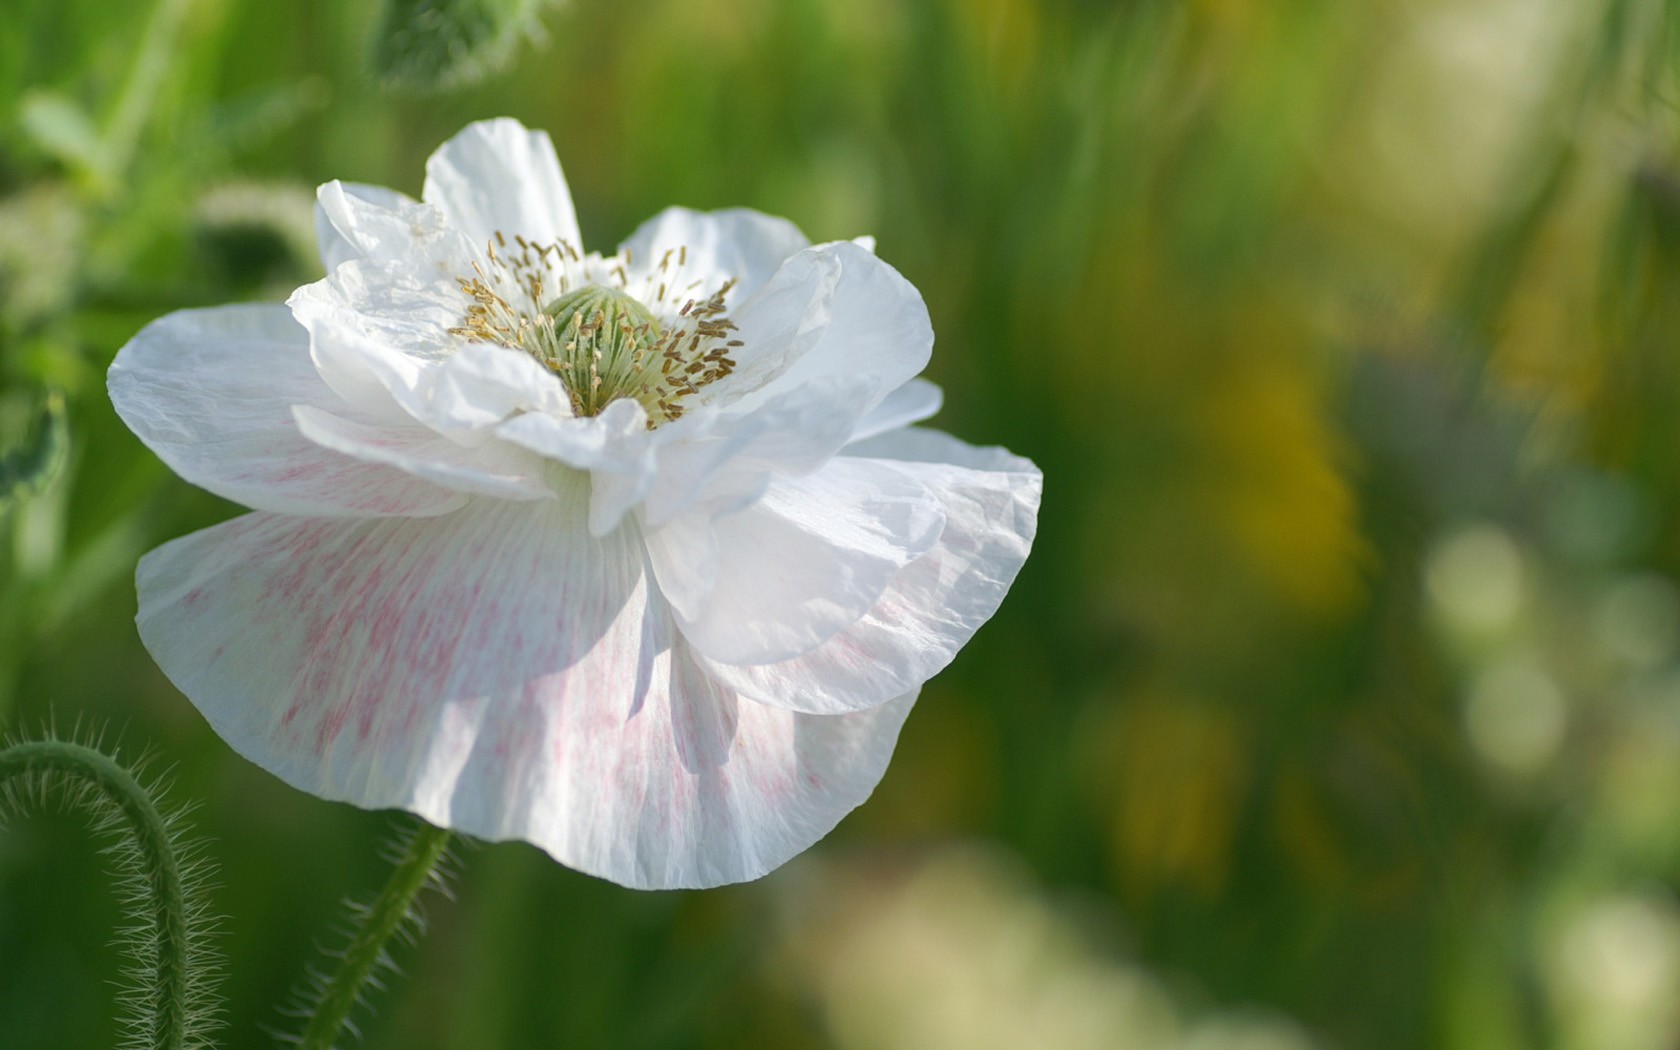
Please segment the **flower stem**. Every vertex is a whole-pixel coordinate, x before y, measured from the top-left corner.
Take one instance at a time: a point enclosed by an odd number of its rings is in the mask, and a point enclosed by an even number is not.
[[[434,870],[452,838],[451,832],[421,822],[377,898],[362,916],[361,924],[344,953],[338,969],[324,985],[308,1023],[297,1045],[300,1050],[331,1050],[376,970],[388,965],[387,946],[394,935],[413,919],[415,897],[435,880]]]
[[[69,741],[51,739],[19,742],[0,750],[0,787],[16,779],[37,785],[80,784],[92,790],[119,813],[129,832],[126,849],[133,866],[129,869],[145,889],[134,902],[148,940],[143,940],[135,955],[152,971],[153,988],[134,998],[146,1006],[135,1020],[137,1037],[146,1045],[175,1050],[184,1046],[199,1024],[193,1013],[197,985],[204,979],[193,972],[192,932],[183,869],[167,821],[159,812],[149,792],[126,766],[99,750]]]

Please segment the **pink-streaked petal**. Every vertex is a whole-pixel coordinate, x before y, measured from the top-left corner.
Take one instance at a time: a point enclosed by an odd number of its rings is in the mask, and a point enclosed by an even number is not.
[[[858,422],[851,437],[851,441],[857,442],[922,421],[936,414],[942,406],[943,394],[938,386],[926,380],[918,378],[908,381],[889,394]]]
[[[662,283],[675,290],[700,282],[698,293],[709,294],[731,278],[737,282],[730,295],[736,303],[753,294],[788,257],[809,246],[809,241],[792,221],[743,208],[704,212],[674,206],[659,213],[641,225],[619,249],[630,253],[632,280],[645,274],[656,286]]]
[[[692,698],[669,709],[677,727],[676,752],[697,798],[681,807],[690,815],[639,837],[640,855],[632,861],[637,881],[613,880],[644,888],[682,886],[700,888],[757,878],[784,864],[833,830],[840,820],[869,797],[887,768],[900,731],[917,696],[914,692],[865,711],[829,716],[803,714],[738,698],[684,659],[681,644],[674,652],[671,695]],[[673,802],[666,796],[657,805],[669,811]]]
[[[304,791],[370,808],[400,807],[470,835],[532,841],[566,865],[636,888],[700,887],[757,878],[812,844],[869,794],[884,770],[912,697],[856,715],[815,717],[742,700],[699,669],[642,571],[642,555],[633,531],[592,538],[584,527],[582,500],[533,503],[474,500],[458,513],[430,519],[349,521],[252,514],[175,541],[147,555],[138,571],[140,634],[160,665],[234,749]]]
[[[1032,463],[997,449],[977,449],[937,432],[919,431],[878,439],[876,451],[948,456],[944,463],[881,458],[867,462],[875,469],[904,471],[936,496],[945,516],[944,530],[935,545],[895,576],[874,607],[860,620],[808,654],[775,665],[735,666],[699,657],[701,663],[720,683],[761,702],[808,713],[827,714],[866,709],[915,688],[944,668],[981,625],[994,614],[1028,554],[1035,534],[1042,478]],[[950,462],[951,457],[981,466],[961,466]]]
[[[315,222],[320,254],[325,269],[330,272],[342,263],[361,258],[389,259],[399,257],[410,251],[414,241],[423,235],[424,223],[436,217],[421,215],[423,206],[400,192],[382,187],[334,180],[318,187]]]
[[[809,651],[855,622],[874,606],[892,579],[938,540],[944,516],[930,493],[902,470],[875,470],[867,463],[838,458],[813,476],[772,482],[755,503],[719,516],[691,515],[647,535],[650,562],[687,641],[712,660],[734,664],[778,662]]]
[[[118,414],[142,441],[184,479],[245,506],[285,513],[359,516],[440,514],[461,506],[462,496],[382,464],[359,461],[305,439],[294,423],[292,408],[297,404],[326,411],[346,411],[349,407],[323,382],[310,360],[307,335],[282,306],[243,305],[175,312],[147,326],[119,351],[108,373],[109,392]]]
[[[460,445],[419,424],[374,426],[349,420],[310,406],[300,405],[292,409],[300,433],[323,447],[369,462],[387,464],[415,476],[463,493],[517,500],[554,498],[544,479],[543,458],[503,442],[490,441],[474,446]]]
[[[437,208],[480,249],[500,232],[508,239],[520,235],[540,245],[563,240],[581,251],[582,245],[572,200],[549,134],[527,129],[515,119],[500,118],[473,123],[436,150],[427,161],[423,200]]]

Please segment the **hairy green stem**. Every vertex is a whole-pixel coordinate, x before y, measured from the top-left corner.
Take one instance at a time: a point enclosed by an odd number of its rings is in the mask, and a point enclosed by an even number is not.
[[[192,978],[189,962],[189,923],[182,867],[172,845],[168,825],[145,788],[125,766],[101,751],[76,743],[51,739],[16,743],[0,751],[0,785],[16,777],[42,776],[74,778],[97,789],[122,815],[132,833],[149,898],[144,906],[149,908],[157,935],[154,994],[147,996],[154,1009],[149,1018],[149,1044],[170,1050],[187,1046]]]
[[[451,841],[452,833],[422,822],[375,901],[366,912],[337,969],[325,985],[298,1045],[301,1050],[330,1050],[346,1024],[350,1013],[360,1000],[364,987],[387,959],[386,948],[392,937],[410,920],[416,896],[433,880],[433,871]]]

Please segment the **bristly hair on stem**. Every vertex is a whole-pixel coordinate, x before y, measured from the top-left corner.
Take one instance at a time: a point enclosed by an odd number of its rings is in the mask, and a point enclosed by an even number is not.
[[[370,903],[346,900],[349,921],[343,949],[324,953],[335,962],[331,975],[309,968],[305,984],[282,1014],[304,1021],[299,1034],[276,1033],[281,1040],[307,1050],[333,1050],[344,1031],[358,1038],[360,1034],[352,1014],[369,1011],[368,988],[383,989],[385,975],[401,975],[389,949],[393,939],[413,948],[425,932],[426,920],[418,898],[427,890],[452,899],[451,885],[459,864],[449,848],[453,834],[416,819],[381,852],[395,866],[381,891]]]
[[[8,738],[0,749],[0,826],[61,800],[88,812],[114,872],[126,919],[116,936],[127,957],[116,1001],[124,1050],[197,1050],[214,1046],[211,1036],[220,1024],[220,1004],[216,988],[221,975],[221,956],[211,942],[216,924],[207,912],[206,895],[213,868],[198,841],[185,838],[183,808],[159,809],[161,784],[145,773],[146,757],[126,763],[116,748],[106,748],[97,734],[71,733],[83,740],[61,739],[49,728],[37,738]]]

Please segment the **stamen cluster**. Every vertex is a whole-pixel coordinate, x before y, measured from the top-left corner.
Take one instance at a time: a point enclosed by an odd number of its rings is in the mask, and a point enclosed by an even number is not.
[[[743,342],[729,337],[738,327],[727,317],[725,298],[736,282],[731,278],[705,298],[696,297],[701,281],[677,289],[676,282],[687,262],[687,247],[669,249],[633,295],[625,266],[632,261],[627,249],[622,260],[582,256],[565,240],[541,245],[515,235],[512,249],[500,231],[487,246],[488,265],[473,263],[474,276],[459,278],[460,287],[471,299],[463,323],[450,333],[523,350],[554,372],[563,382],[578,416],[595,416],[620,397],[635,398],[647,412],[649,429],[684,415],[683,400],[734,371],[737,363],[730,353]]]

